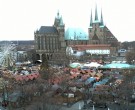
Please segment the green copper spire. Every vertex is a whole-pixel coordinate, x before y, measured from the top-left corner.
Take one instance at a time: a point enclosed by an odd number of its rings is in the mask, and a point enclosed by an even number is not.
[[[60,22],[60,26],[63,26],[64,25],[63,20],[61,15]]]
[[[97,9],[97,5],[96,3],[95,12],[95,21],[98,21],[98,14]]]
[[[58,10],[56,18],[59,19],[60,17],[59,10]]]
[[[100,26],[104,26],[103,18],[102,13],[102,8],[101,10],[101,17],[100,22]]]
[[[93,20],[92,17],[92,10],[91,8],[91,12],[90,23],[90,27],[92,27]]]

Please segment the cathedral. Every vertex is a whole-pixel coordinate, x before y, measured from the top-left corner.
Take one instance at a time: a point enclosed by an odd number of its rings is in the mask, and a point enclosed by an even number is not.
[[[103,19],[102,10],[101,11],[100,17],[98,16],[97,7],[96,5],[95,10],[95,17],[93,18],[92,10],[91,9],[90,23],[88,29],[88,33],[84,32],[82,29],[78,28],[71,28],[69,27],[66,31],[65,29],[65,25],[63,21],[63,19],[59,12],[57,12],[57,14],[54,20],[54,22],[53,26],[41,26],[40,29],[35,31],[34,34],[35,47],[38,59],[42,60],[43,58],[47,58],[49,62],[50,61],[53,60],[51,61],[66,63],[67,53],[69,56],[69,53],[74,55],[81,52],[90,54],[91,55],[97,54],[100,55],[116,55],[116,52],[118,48],[119,43],[117,39],[111,32],[104,23]]]

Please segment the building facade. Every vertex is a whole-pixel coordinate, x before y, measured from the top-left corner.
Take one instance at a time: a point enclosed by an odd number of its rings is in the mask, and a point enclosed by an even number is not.
[[[100,19],[99,19],[97,11],[97,6],[95,10],[95,16],[93,20],[92,12],[91,10],[90,24],[88,29],[89,43],[90,44],[109,44],[114,47],[114,46],[118,46],[118,41],[117,39],[111,32],[104,23],[102,14],[102,10],[101,9],[101,14]]]
[[[101,13],[100,20],[98,17],[97,6],[95,9],[95,17],[93,20],[92,12],[91,10],[90,24],[88,29],[88,33],[85,33],[82,29],[78,28],[68,28],[65,32],[65,25],[63,22],[62,15],[61,17],[58,11],[56,18],[55,16],[54,25],[52,26],[41,26],[40,29],[34,32],[35,47],[38,58],[38,59],[42,60],[43,58],[44,57],[50,60],[58,62],[62,61],[60,62],[66,61],[66,56],[68,52],[66,51],[67,49],[67,47],[71,47],[72,49],[76,51],[80,51],[80,48],[84,48],[82,50],[87,52],[90,54],[100,54],[115,55],[115,53],[117,50],[118,44],[119,44],[117,39],[111,32],[104,24],[102,13],[102,10]],[[96,52],[95,50],[96,47]],[[105,52],[106,50],[106,54]]]
[[[52,26],[41,26],[40,29],[35,32],[34,33],[35,47],[38,59],[42,60],[43,58],[43,57],[51,61],[52,59],[52,61],[59,60],[61,58],[63,58],[66,56],[65,51],[66,47],[66,43],[64,38],[65,30],[65,24],[63,22],[62,16],[59,15],[59,13],[58,11],[56,18],[55,16],[54,25]],[[62,60],[66,61],[64,59]]]

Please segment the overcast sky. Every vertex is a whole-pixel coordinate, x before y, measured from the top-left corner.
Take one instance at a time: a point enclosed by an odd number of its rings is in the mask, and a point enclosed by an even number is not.
[[[34,40],[34,31],[40,28],[40,26],[49,26],[53,25],[55,16],[56,16],[58,9],[63,18],[63,22],[65,23],[66,28],[71,27],[77,27],[81,28],[85,31],[87,32],[90,23],[90,19],[91,9],[93,10],[93,15],[94,13],[95,7],[95,3],[97,3],[98,10],[99,14],[99,19],[100,17],[100,12],[102,7],[102,12],[104,21],[106,25],[111,31],[118,40],[122,42],[125,41],[135,41],[135,1],[133,0],[0,0],[0,40]]]

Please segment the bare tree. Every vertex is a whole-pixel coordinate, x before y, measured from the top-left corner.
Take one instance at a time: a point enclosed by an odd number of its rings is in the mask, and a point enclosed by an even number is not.
[[[131,64],[135,63],[134,60],[135,62],[135,48],[133,51],[129,52],[126,54],[126,58],[127,62]]]

